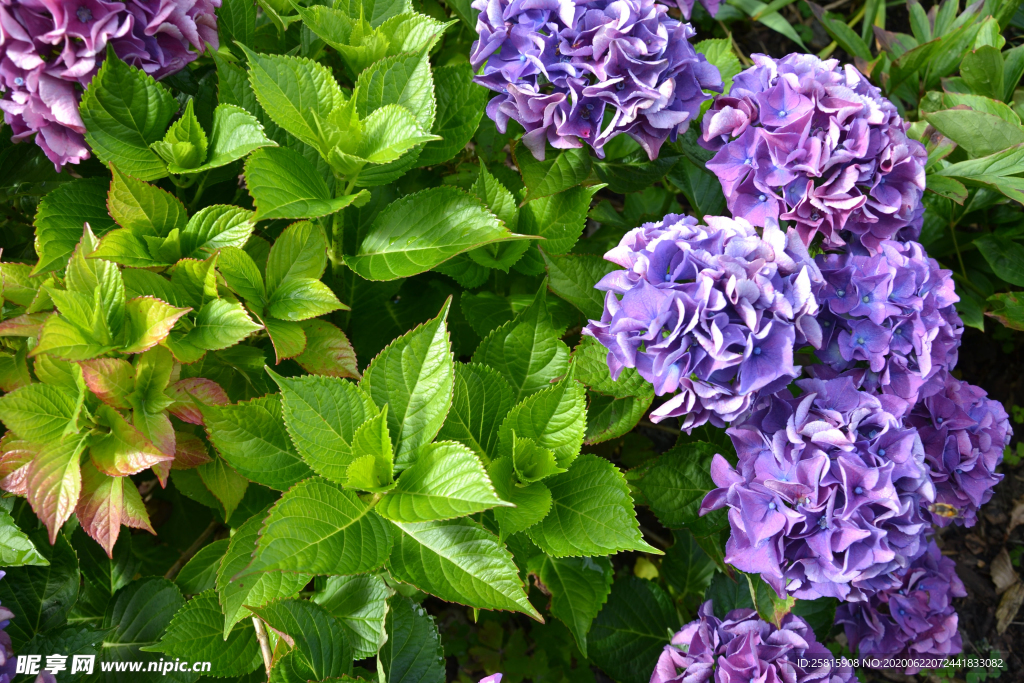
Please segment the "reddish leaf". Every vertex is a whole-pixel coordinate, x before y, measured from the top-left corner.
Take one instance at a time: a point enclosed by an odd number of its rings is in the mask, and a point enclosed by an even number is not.
[[[224,391],[217,383],[205,378],[188,378],[175,383],[166,390],[166,395],[175,401],[168,409],[171,414],[185,422],[197,425],[203,425],[202,415],[194,399],[198,399],[201,403],[209,405],[225,405],[231,402]]]
[[[155,475],[160,483],[161,487],[165,489],[172,467],[173,469],[173,462],[166,461],[164,462],[158,463],[152,466],[151,470]]]
[[[128,300],[125,305],[126,321],[128,328],[128,339],[123,351],[127,353],[141,353],[151,348],[167,337],[179,318],[193,309],[189,308],[178,308],[170,305],[155,297],[143,296]]]
[[[182,470],[193,468],[211,461],[208,449],[204,442],[199,437],[186,432],[176,432],[176,452],[173,464],[173,469]]]
[[[82,467],[82,494],[75,511],[84,531],[104,548],[108,556],[112,558],[112,552],[120,531],[123,503],[123,488],[126,478],[109,476],[101,472],[91,463],[87,461]],[[129,487],[133,488],[130,480],[127,480]]]
[[[33,382],[26,359],[27,349],[23,348],[12,355],[5,353],[0,354],[0,390],[8,393]]]
[[[358,379],[360,378],[355,351],[344,333],[334,325],[319,319],[311,319],[300,323],[306,335],[307,341],[305,351],[294,359],[309,373],[336,377]]]
[[[51,544],[55,542],[56,535],[75,509],[81,490],[80,456],[86,444],[86,436],[77,435],[58,442],[47,444],[32,461],[28,467],[27,498],[33,510],[47,527]]]
[[[43,324],[48,317],[52,315],[52,311],[47,311],[20,315],[0,323],[0,337],[38,337],[42,329]]]
[[[151,525],[147,511],[138,489],[129,479],[125,478],[123,488],[123,504],[121,520],[128,527],[146,530],[155,535],[155,531]]]
[[[173,460],[173,456],[162,452],[139,430],[132,426],[117,412],[108,408],[102,411],[110,427],[110,432],[97,440],[92,446],[90,453],[92,461],[99,471],[110,476],[124,476],[135,474],[160,462]]]
[[[133,412],[133,423],[150,441],[154,445],[164,454],[173,457],[176,451],[175,442],[175,432],[167,414],[163,412],[154,414],[137,410]]]
[[[134,391],[135,381],[135,369],[124,359],[99,358],[80,362],[85,383],[89,390],[105,403],[115,408],[126,409],[128,405],[125,399]]]
[[[28,466],[39,451],[39,446],[16,438],[13,433],[8,431],[0,441],[0,488],[15,495],[27,495],[27,484]]]

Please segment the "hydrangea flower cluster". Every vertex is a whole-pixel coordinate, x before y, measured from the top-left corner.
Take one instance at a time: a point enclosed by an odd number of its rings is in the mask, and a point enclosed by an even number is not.
[[[950,655],[959,653],[962,648],[961,637],[957,629],[958,617],[952,605],[952,598],[966,596],[966,591],[955,571],[955,563],[943,555],[933,540],[922,555],[907,567],[895,572],[896,586],[870,594],[863,601],[842,603],[837,609],[836,622],[843,625],[852,650],[863,653],[905,657],[919,655]],[[917,673],[912,667],[906,673]]]
[[[123,3],[106,0],[0,0],[0,46],[4,50],[0,65],[0,105],[15,142],[33,137],[59,171],[65,163],[78,163],[90,155],[84,137],[84,125],[77,109],[82,93],[95,74],[109,44],[121,59],[158,79],[182,69],[198,55],[189,46],[201,53],[207,44],[218,47],[215,11],[222,0],[127,0]]]
[[[824,335],[819,357],[838,373],[865,365],[859,372],[864,390],[887,395],[889,408],[902,418],[921,397],[941,390],[941,374],[955,365],[963,326],[953,304],[958,301],[950,271],[941,269],[934,259],[928,258],[922,246],[915,242],[902,243],[886,240],[879,243],[875,254],[838,253],[822,254],[815,258],[824,279],[814,292],[822,307],[819,319]]]
[[[942,389],[916,405],[907,420],[907,424],[916,428],[923,442],[926,457],[936,489],[936,505],[929,510],[933,523],[942,527],[954,522],[970,527],[976,523],[978,509],[992,498],[994,486],[1005,476],[995,472],[1012,434],[1007,413],[1000,403],[988,398],[985,391],[944,372],[941,376]]]
[[[15,616],[9,608],[0,605],[0,683],[9,683],[14,679],[16,671],[16,661],[14,657],[10,635],[5,630],[9,622]],[[0,581],[5,576],[5,572],[0,569]]]
[[[823,61],[812,55],[792,54],[778,60],[762,55],[753,55],[754,66],[735,76],[730,95],[719,97],[703,119],[703,144],[718,153],[706,166],[720,178],[731,213],[763,227],[768,219],[792,220],[807,245],[818,231],[824,235],[826,247],[840,247],[852,240],[873,253],[883,239],[915,239],[922,227],[926,153],[924,145],[907,137],[907,127],[894,106],[850,64],[840,69],[837,59]]]
[[[479,37],[472,47],[471,62],[474,69],[484,68],[476,82],[498,93],[489,103],[486,111],[503,133],[510,118],[519,122],[527,131],[521,140],[539,160],[544,158],[546,142],[557,148],[579,148],[586,142],[602,158],[604,144],[622,132],[635,139],[653,160],[664,142],[684,131],[699,114],[702,102],[711,98],[703,90],[721,91],[723,83],[717,68],[696,52],[688,40],[696,34],[691,26],[669,17],[667,7],[650,0],[540,0],[529,2],[513,0],[475,0],[471,6],[480,12],[477,25]]]
[[[783,617],[779,628],[762,620],[753,609],[737,609],[728,613],[724,619],[714,617],[711,601],[706,601],[698,611],[698,618],[681,629],[664,649],[651,676],[651,683],[704,683],[708,681],[784,681],[788,683],[803,683],[813,681],[824,681],[828,683],[850,683],[856,680],[852,668],[835,666],[827,667],[801,665],[801,661],[831,659],[831,653],[817,641],[811,628],[803,618],[792,614]]]
[[[686,430],[709,421],[719,427],[747,411],[756,392],[782,389],[801,373],[794,364],[793,347],[798,344],[820,345],[821,331],[815,319],[819,307],[812,292],[821,275],[795,233],[785,234],[773,223],[759,235],[747,220],[708,216],[706,227],[691,217],[671,214],[658,223],[648,223],[629,232],[605,258],[625,268],[608,273],[595,287],[607,292],[602,320],[590,322],[582,333],[592,336],[609,349],[608,362],[614,379],[628,366],[652,383],[658,396],[679,391],[652,414],[654,421],[679,415]]]
[[[761,400],[748,417],[728,430],[739,459],[735,469],[720,454],[714,458],[710,475],[719,488],[707,494],[700,512],[728,507],[732,532],[726,547],[726,560],[743,571],[758,573],[781,595],[787,591],[801,600],[829,596],[845,601],[853,590],[869,590],[892,583],[886,575],[914,559],[923,549],[922,534],[928,525],[921,509],[935,499],[919,436],[885,409],[878,397],[858,390],[849,376],[829,380],[806,379],[795,382],[803,394],[796,399],[784,391]]]

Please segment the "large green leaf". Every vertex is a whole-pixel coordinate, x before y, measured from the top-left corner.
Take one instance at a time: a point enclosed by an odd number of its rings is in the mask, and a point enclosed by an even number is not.
[[[607,558],[552,558],[545,555],[539,555],[531,560],[530,569],[537,577],[551,597],[551,613],[570,629],[583,656],[587,657],[587,634],[594,620],[605,603],[611,590],[613,574],[611,564]]]
[[[627,484],[623,476],[613,464],[595,455],[585,454],[578,457],[567,472],[550,477],[545,482],[552,492],[552,510],[540,523],[529,528],[527,532],[533,542],[552,557],[609,555],[620,551],[635,550],[660,554],[657,550],[646,543],[641,535]]]
[[[82,237],[84,223],[88,223],[98,237],[116,226],[107,210],[107,193],[109,185],[103,178],[81,178],[60,184],[40,200],[35,216],[37,262],[32,271],[33,275],[63,268],[75,247]]]
[[[422,522],[467,516],[499,505],[511,505],[498,498],[478,457],[468,448],[456,442],[439,442],[422,446],[415,454],[415,461],[399,478],[395,487],[381,499],[376,509],[384,517],[397,522]]]
[[[254,227],[253,212],[232,205],[214,205],[203,208],[193,215],[181,232],[180,239],[182,254],[186,257],[203,259],[221,249],[229,247],[243,248],[251,235]]]
[[[422,607],[401,595],[395,595],[388,602],[388,610],[385,624],[386,642],[380,651],[379,660],[388,683],[443,683],[445,679],[445,661],[440,637],[433,619]]]
[[[511,502],[516,507],[501,507],[494,510],[495,519],[498,523],[502,539],[505,539],[536,524],[550,512],[552,501],[551,492],[542,481],[523,486],[516,477],[513,457],[503,457],[492,461],[488,469],[489,475],[497,493],[504,500]]]
[[[486,462],[497,455],[498,428],[513,405],[512,389],[496,370],[483,365],[456,363],[452,406],[438,435],[439,439],[459,441],[470,448]]]
[[[394,548],[387,562],[387,567],[392,576],[444,600],[468,605],[476,608],[519,611],[539,620],[539,615],[528,600],[511,555],[495,536],[468,519],[415,523],[393,523],[397,529]]]
[[[27,498],[36,514],[48,527],[50,540],[52,544],[61,528],[74,511],[82,490],[82,481],[80,467],[81,454],[86,446],[87,434],[75,434],[64,439],[45,444],[34,456],[28,467],[26,486],[28,490]]]
[[[376,575],[360,575],[356,576],[333,576],[326,579],[324,588],[313,596],[313,600],[324,608],[339,621],[346,632],[347,639],[353,649],[353,657],[357,660],[376,655],[383,639],[385,614],[388,610],[388,599],[392,592],[382,578]]]
[[[445,323],[450,305],[449,298],[439,315],[393,341],[367,367],[360,386],[380,408],[388,404],[388,426],[394,446],[395,463],[399,470],[413,463],[417,449],[433,440],[444,422],[452,400],[454,370],[447,327]]]
[[[1024,286],[1024,247],[1019,243],[997,234],[989,234],[975,239],[973,243],[978,249],[992,268],[993,272],[1001,279],[1013,285]]]
[[[76,412],[76,395],[65,388],[46,384],[34,383],[0,396],[0,421],[20,438],[35,443],[44,443],[59,440]]]
[[[195,168],[188,169],[180,168],[170,165],[168,169],[171,173],[196,174],[220,167],[243,158],[258,148],[268,146],[277,146],[275,142],[267,137],[262,126],[253,115],[238,106],[221,103],[214,111],[212,132],[209,143],[209,154],[205,163]],[[236,4],[248,4],[243,1]]]
[[[45,566],[49,564],[48,559],[39,552],[30,538],[21,530],[7,511],[0,507],[0,566],[9,567],[18,567],[27,565],[40,566]]]
[[[997,153],[1024,142],[1024,128],[1010,123],[994,115],[969,109],[949,109],[925,114],[925,119],[943,134],[953,140],[975,158],[982,157]]]
[[[306,574],[354,574],[368,571],[382,565],[391,548],[391,534],[388,523],[381,519],[366,502],[335,484],[319,477],[311,477],[287,491],[271,510],[259,537],[259,545],[245,573],[274,570]]]
[[[55,545],[48,543],[45,531],[40,529],[31,533],[28,538],[34,542],[47,566],[27,566],[9,571],[0,584],[0,604],[14,612],[15,618],[10,621],[5,630],[10,635],[14,648],[18,649],[36,634],[62,625],[66,617],[78,598],[80,582],[78,559],[68,540],[62,535],[57,536]]]
[[[586,404],[584,387],[572,379],[571,375],[567,375],[554,386],[531,395],[518,404],[511,410],[499,429],[500,449],[503,455],[513,455],[513,435],[518,439],[531,439],[539,446],[552,452],[559,468],[567,468],[579,453],[586,428]]]
[[[86,129],[86,140],[97,157],[105,163],[113,163],[123,171],[143,180],[154,180],[168,175],[164,163],[150,148],[150,144],[160,140],[178,107],[176,100],[168,90],[143,71],[127,65],[108,48],[106,58],[83,95],[79,110]]]
[[[293,649],[275,664],[272,680],[293,683],[334,678],[350,673],[352,664],[352,650],[342,625],[322,607],[308,600],[291,599],[273,603],[253,610],[278,634],[285,634],[287,644]]]
[[[282,417],[281,400],[276,396],[268,396],[235,405],[222,406],[208,405],[200,406],[210,440],[221,454],[239,473],[253,481],[278,490],[285,490],[313,473],[300,458],[285,429]]]
[[[445,185],[406,196],[388,206],[376,217],[354,255],[346,256],[346,261],[357,274],[369,280],[393,280],[427,271],[461,253],[488,244],[523,238],[508,231],[496,217],[476,198],[452,186]]]
[[[589,151],[584,148],[575,148],[560,150],[548,149],[543,160],[536,159],[531,151],[521,142],[514,146],[513,153],[527,189],[526,201],[557,194],[580,184],[589,176],[591,168],[591,157]]]
[[[366,118],[374,111],[386,105],[395,104],[403,106],[413,114],[424,130],[431,130],[434,123],[436,108],[434,97],[434,86],[427,51],[408,53],[382,59],[360,73],[353,95],[360,118]]]
[[[588,254],[568,254],[560,256],[551,256],[545,250],[541,249],[548,275],[548,284],[555,294],[576,306],[587,318],[599,320],[604,310],[604,293],[593,287],[607,274],[618,267],[611,263],[596,255]]]
[[[645,474],[635,484],[647,499],[651,509],[665,526],[672,528],[688,527],[695,535],[702,536],[719,529],[724,522],[724,514],[711,514],[703,517],[699,515],[700,504],[708,492],[716,488],[710,476],[710,468],[713,457],[720,450],[717,446],[704,442],[688,442],[677,445],[645,468]]]
[[[604,186],[595,185],[589,187],[577,186],[554,195],[543,197],[527,203],[521,210],[519,228],[522,233],[544,237],[543,246],[547,254],[563,254],[569,251],[576,243],[584,230],[593,195]]]
[[[283,147],[264,147],[255,151],[245,163],[246,185],[254,200],[256,208],[255,220],[265,220],[275,218],[314,218],[334,213],[351,204],[359,194],[334,197],[314,165],[296,151]]]
[[[212,351],[221,350],[235,345],[261,327],[251,319],[241,304],[227,299],[215,299],[204,306],[196,316],[193,329],[185,336],[184,341],[200,349]]]
[[[200,549],[185,565],[174,579],[175,582],[184,595],[194,595],[216,587],[216,579],[221,560],[227,551],[230,543],[230,539],[222,539],[213,542]]]
[[[588,638],[590,658],[615,680],[621,683],[648,683],[660,653],[680,624],[671,600],[655,583],[623,573],[613,584],[611,595],[594,622]]]
[[[456,156],[471,139],[477,128],[484,111],[488,95],[486,90],[473,83],[473,71],[468,63],[443,66],[434,70],[437,104],[437,113],[433,132],[444,139],[428,143],[420,154],[419,165],[430,166],[446,162]]]
[[[186,604],[179,590],[171,581],[164,578],[149,577],[136,580],[117,591],[108,604],[101,627],[112,630],[103,640],[96,668],[98,672],[104,663],[117,663],[133,661],[142,662],[144,667],[160,658],[155,654],[143,651],[142,647],[155,645],[160,639],[174,616]],[[115,670],[111,666],[111,671],[103,673],[103,678],[109,682],[127,683],[138,680],[137,673]],[[171,672],[168,676],[169,680],[184,681],[195,681],[195,676],[190,672]]]

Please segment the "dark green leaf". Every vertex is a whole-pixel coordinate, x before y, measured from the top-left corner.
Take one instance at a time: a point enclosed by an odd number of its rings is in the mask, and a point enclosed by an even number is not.
[[[648,683],[660,653],[680,624],[670,599],[656,584],[624,573],[614,582],[610,597],[595,620],[588,637],[590,659],[619,683]]]

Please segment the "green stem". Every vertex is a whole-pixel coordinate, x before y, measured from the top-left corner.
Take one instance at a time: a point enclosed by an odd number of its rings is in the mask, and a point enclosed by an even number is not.
[[[194,211],[196,206],[201,198],[205,189],[205,184],[209,174],[209,172],[203,174],[202,178],[197,188],[194,196],[192,200],[189,204],[190,211]]]
[[[953,243],[964,280],[969,282],[966,270],[958,242],[956,231],[956,223],[951,221],[950,227]]]

